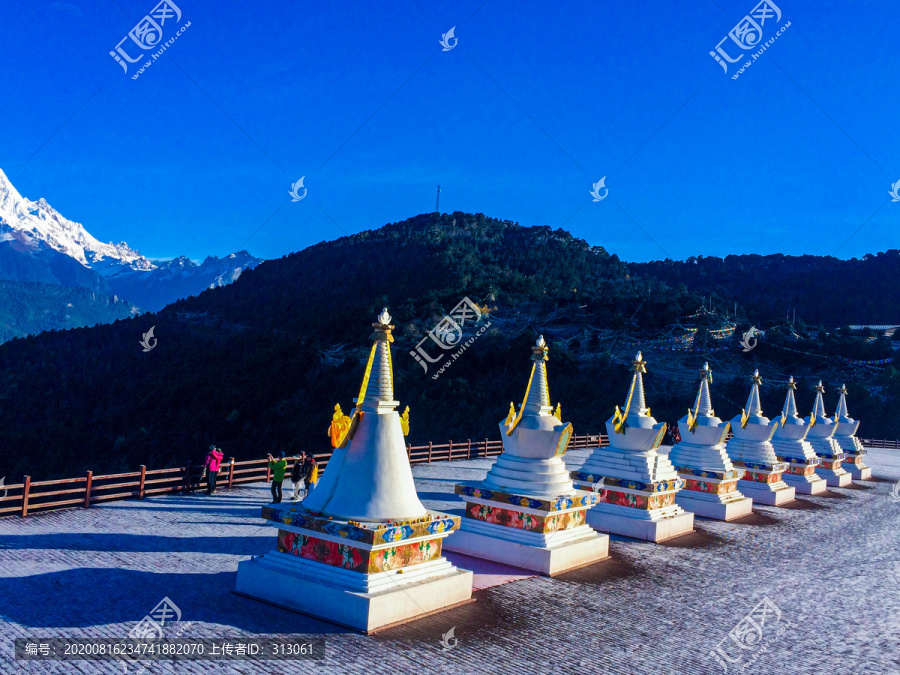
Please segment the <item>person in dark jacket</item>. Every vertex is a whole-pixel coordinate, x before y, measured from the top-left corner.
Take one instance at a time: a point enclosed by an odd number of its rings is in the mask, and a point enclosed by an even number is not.
[[[296,503],[299,499],[299,494],[304,481],[304,466],[306,459],[306,453],[302,452],[299,457],[294,463],[292,469],[291,478],[293,489],[292,501]]]

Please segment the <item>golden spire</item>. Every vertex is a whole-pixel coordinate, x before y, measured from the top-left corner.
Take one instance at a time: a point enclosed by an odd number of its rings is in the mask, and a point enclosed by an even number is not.
[[[510,401],[510,406],[509,410],[508,415],[505,422],[506,426],[508,426],[515,420],[516,414],[514,403]]]

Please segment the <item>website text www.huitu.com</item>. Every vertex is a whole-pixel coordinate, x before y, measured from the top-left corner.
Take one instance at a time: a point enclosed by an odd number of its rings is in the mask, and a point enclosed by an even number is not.
[[[785,30],[792,24],[789,20],[785,25],[780,28],[773,37],[763,44],[759,50],[751,55],[751,59],[746,62],[732,77],[731,79],[735,80],[759,58],[768,47],[772,45]]]
[[[177,31],[174,36],[164,43],[158,51],[150,55],[150,59],[139,68],[137,72],[130,79],[135,80],[161,56],[187,28],[191,26],[191,22],[189,21]]]

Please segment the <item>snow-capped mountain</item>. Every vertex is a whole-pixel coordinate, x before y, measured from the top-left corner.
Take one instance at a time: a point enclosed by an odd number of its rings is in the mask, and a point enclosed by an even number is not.
[[[39,283],[78,288],[86,288],[97,294],[98,306],[108,307],[110,298],[115,303],[125,300],[134,312],[155,311],[172,302],[236,280],[244,270],[253,268],[262,261],[243,251],[221,258],[209,257],[200,265],[184,257],[166,261],[152,261],[124,243],[103,243],[90,234],[82,224],[68,219],[57,211],[43,198],[33,201],[22,196],[0,168],[0,281]],[[0,301],[23,302],[24,294],[0,293]],[[95,315],[100,322],[110,315],[107,309]]]
[[[91,235],[82,224],[67,219],[41,198],[37,201],[28,200],[19,193],[0,168],[0,242],[14,242],[18,250],[38,253],[48,248],[72,258],[83,265],[103,275],[117,273],[124,269],[139,270],[150,270],[155,267],[151,261],[132,249],[125,242],[104,244]]]

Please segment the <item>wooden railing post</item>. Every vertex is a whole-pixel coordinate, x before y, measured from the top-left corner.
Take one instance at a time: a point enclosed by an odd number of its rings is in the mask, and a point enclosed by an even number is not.
[[[471,455],[472,443],[471,439],[468,439],[467,444],[467,459],[471,459]]]
[[[23,481],[23,491],[21,517],[26,517],[28,510],[28,504],[30,492],[31,478],[26,475]]]
[[[486,437],[484,440],[484,449],[483,456],[486,458],[488,455],[488,440]]]
[[[141,465],[141,470],[139,490],[139,499],[145,499],[146,470],[146,465]]]
[[[430,440],[428,446],[428,460],[427,460],[430,465],[432,458],[433,444]]]
[[[411,447],[412,447],[410,443],[408,443],[407,446],[407,454],[408,460],[411,460]]]
[[[235,457],[230,457],[229,473],[228,484],[228,488],[232,488],[234,475]]]
[[[86,482],[85,489],[84,506],[87,510],[90,506],[93,474],[92,471],[86,471]]]
[[[191,483],[193,463],[190,459],[186,468],[185,482],[184,491],[187,495],[191,490]]]
[[[448,444],[448,460],[452,460],[453,441],[451,439]]]
[[[266,465],[266,483],[270,482],[271,478],[271,467],[267,460]]]

